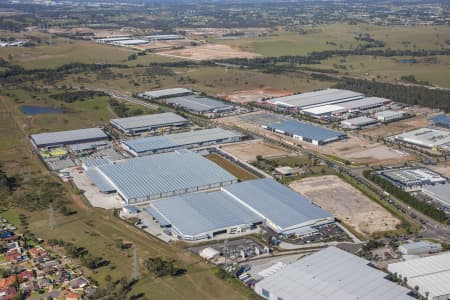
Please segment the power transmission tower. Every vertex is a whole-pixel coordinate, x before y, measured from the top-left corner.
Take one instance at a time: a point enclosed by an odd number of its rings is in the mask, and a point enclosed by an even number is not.
[[[139,266],[137,253],[137,249],[135,246],[134,250],[133,259],[133,270],[132,279],[135,280],[139,279],[140,276],[139,271]]]
[[[49,219],[49,226],[50,230],[53,230],[56,225],[56,222],[54,214],[54,210],[52,204],[50,204],[49,209],[50,209],[49,216],[50,214]]]

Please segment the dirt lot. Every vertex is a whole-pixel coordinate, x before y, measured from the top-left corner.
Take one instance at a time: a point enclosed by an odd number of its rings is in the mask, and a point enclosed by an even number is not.
[[[166,51],[158,53],[162,55],[177,57],[181,57],[196,60],[226,59],[231,58],[253,58],[261,55],[255,53],[243,51],[237,48],[226,45],[212,44],[206,44],[204,45],[188,47],[181,49]]]
[[[257,156],[260,155],[264,158],[271,158],[283,156],[286,156],[292,153],[280,147],[261,141],[250,141],[248,142],[236,144],[221,146],[223,150],[244,161],[249,162],[255,161]]]
[[[378,163],[401,162],[405,162],[412,159],[412,157],[409,153],[391,148],[388,147],[380,143],[367,141],[367,139],[350,135],[346,140],[330,143],[320,147],[324,153],[333,155],[352,162],[352,163],[363,164],[367,163],[369,164]]]
[[[304,179],[291,183],[290,187],[308,197],[315,203],[331,213],[358,232],[365,235],[370,235],[374,233],[379,232],[394,230],[400,221],[379,205],[375,203],[364,195],[359,191],[336,176],[330,175],[329,176],[313,177]]]
[[[264,99],[268,99],[276,97],[287,96],[292,94],[292,92],[283,90],[268,88],[263,89],[256,89],[236,91],[226,94],[218,94],[217,96],[225,100],[240,103],[256,102]]]
[[[254,179],[257,177],[249,172],[230,161],[218,155],[214,154],[206,155],[206,159],[207,158],[215,163],[242,181]]]
[[[427,166],[427,168],[429,168],[436,172],[437,172],[448,178],[450,178],[450,161],[441,161],[443,162],[439,162],[439,164],[435,166]]]

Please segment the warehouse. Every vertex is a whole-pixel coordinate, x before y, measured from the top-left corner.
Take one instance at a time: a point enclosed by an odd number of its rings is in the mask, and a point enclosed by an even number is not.
[[[254,288],[256,293],[266,299],[273,300],[294,300],[303,299],[326,300],[348,300],[367,299],[400,300],[415,299],[408,295],[411,291],[396,284],[386,278],[387,274],[372,267],[369,261],[332,246],[298,260],[256,283]]]
[[[343,128],[352,129],[360,129],[364,127],[378,123],[378,120],[373,118],[363,117],[356,117],[358,118],[354,118],[341,121],[341,125]]]
[[[402,111],[385,110],[377,113],[374,115],[377,120],[383,123],[385,123],[400,120],[405,118],[409,115],[406,112]]]
[[[118,41],[110,42],[110,44],[122,46],[128,46],[137,45],[148,44],[149,42],[148,40],[140,39],[130,39],[126,40],[122,40]]]
[[[447,182],[447,179],[439,174],[428,169],[422,168],[404,168],[402,169],[394,169],[379,171],[378,173],[384,178],[388,180],[397,186],[403,189],[408,190],[416,190],[420,188],[425,185],[429,185],[442,184]]]
[[[180,133],[164,135],[165,136],[156,136],[141,138],[133,140],[123,141],[122,144],[123,148],[135,156],[141,156],[172,151],[183,148],[188,149],[196,147],[234,142],[238,142],[243,136],[237,132],[226,130],[219,128],[212,128],[210,129],[206,129]]]
[[[450,116],[445,114],[440,114],[442,115],[438,115],[431,118],[431,120],[434,126],[437,126],[446,128],[450,128]]]
[[[168,34],[164,35],[155,35],[145,36],[141,38],[147,39],[150,41],[160,41],[175,40],[179,40],[184,39],[184,36],[180,35],[171,34]]]
[[[318,226],[334,222],[334,217],[329,213],[314,204],[308,199],[272,179],[265,179],[251,180],[228,186],[224,186],[222,190],[263,219],[266,225],[276,232],[282,234],[287,232],[292,233],[297,230],[301,231],[312,226]]]
[[[89,128],[85,129],[82,129],[65,131],[51,132],[35,134],[30,135],[30,139],[34,147],[41,148],[60,147],[73,144],[88,143],[104,141],[108,140],[108,136],[104,133],[102,129],[98,128]]]
[[[450,132],[447,131],[428,128],[421,128],[416,130],[411,131],[401,134],[397,135],[394,137],[396,140],[411,144],[417,146],[439,150],[440,149],[446,150],[450,150]]]
[[[91,178],[97,186],[101,185],[105,193],[109,187],[109,192],[117,192],[127,204],[131,204],[198,191],[206,190],[219,187],[237,182],[237,179],[214,163],[198,154],[185,150],[129,159],[110,165],[100,166],[88,169],[94,174]]]
[[[165,89],[149,91],[144,92],[138,95],[141,97],[151,100],[155,100],[165,98],[176,97],[185,96],[193,94],[193,91],[189,89],[183,88],[172,88],[168,89]]]
[[[348,112],[361,111],[362,111],[375,108],[384,106],[389,104],[393,101],[392,100],[384,98],[376,97],[369,97],[361,99],[350,101],[342,103],[339,104],[340,107],[345,108]]]
[[[212,113],[218,114],[222,113],[226,113],[235,110],[235,106],[227,104],[221,101],[216,100],[211,98],[203,97],[186,96],[182,97],[179,97],[167,99],[165,102],[168,104],[178,107],[180,107],[188,111],[201,114]]]
[[[149,131],[153,131],[164,128],[173,127],[181,127],[190,124],[188,120],[176,114],[171,112],[166,113],[145,115],[138,116],[125,118],[113,119],[110,120],[111,125],[126,134],[134,134]]]
[[[205,193],[196,193],[152,201],[149,207],[146,209],[161,226],[170,228],[171,234],[179,239],[192,241],[216,237],[221,234],[229,233],[238,233],[245,232],[256,224],[261,223],[262,219],[250,210],[246,208],[226,194],[220,191]]]
[[[427,185],[422,188],[422,193],[423,193],[441,205],[446,208],[447,212],[449,212],[450,214],[450,185],[448,182],[444,184],[428,185]]]
[[[328,104],[328,105],[342,103],[363,98],[363,94],[345,90],[333,89],[327,89],[323,90],[310,92],[288,96],[281,97],[268,100],[268,103],[282,107],[293,109],[307,109]]]
[[[393,274],[407,278],[407,283],[411,288],[418,287],[419,294],[430,300],[446,300],[450,298],[450,252],[446,252],[444,253],[426,257],[413,259],[388,265],[388,271]]]
[[[293,120],[287,120],[282,122],[268,125],[263,125],[262,127],[273,132],[280,133],[299,140],[311,143],[315,145],[322,145],[333,141],[340,140],[346,138],[346,134],[344,133],[332,130],[322,127],[306,123]]]
[[[441,244],[429,242],[430,241],[417,241],[419,242],[414,242],[403,244],[398,247],[398,250],[404,255],[418,255],[430,253],[434,253],[442,251],[442,247]]]
[[[322,118],[326,118],[337,114],[344,113],[348,110],[338,105],[322,105],[324,106],[320,106],[307,109],[301,110],[301,113],[312,117],[321,119]]]

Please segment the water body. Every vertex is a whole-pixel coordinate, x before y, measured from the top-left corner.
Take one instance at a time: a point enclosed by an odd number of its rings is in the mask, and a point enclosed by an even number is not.
[[[29,115],[49,114],[54,113],[64,113],[64,110],[52,107],[38,106],[27,105],[23,105],[21,108],[21,110],[24,114]]]

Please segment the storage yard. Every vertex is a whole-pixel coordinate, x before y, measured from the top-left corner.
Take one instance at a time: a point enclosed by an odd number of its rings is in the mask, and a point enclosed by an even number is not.
[[[274,158],[293,154],[285,149],[260,140],[256,141],[251,141],[220,146],[220,148],[241,160],[248,162],[256,161],[258,155],[264,158]]]
[[[379,205],[375,203],[349,184],[344,182],[339,178],[335,176],[321,176],[303,179],[290,184],[290,187],[296,191],[305,195],[322,208],[330,212],[343,222],[359,233],[368,236],[380,232],[395,230],[400,221]]]

